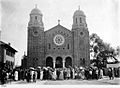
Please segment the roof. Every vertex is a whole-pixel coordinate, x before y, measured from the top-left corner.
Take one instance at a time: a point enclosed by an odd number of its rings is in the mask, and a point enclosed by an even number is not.
[[[120,67],[120,63],[113,63],[115,64],[111,63],[113,64],[107,64],[107,68],[112,67],[116,67],[114,68],[119,67]]]
[[[74,13],[74,15],[85,15],[83,11],[81,10],[76,10]]]
[[[37,8],[32,9],[31,13],[29,14],[41,14],[42,15],[41,11],[36,7]]]
[[[51,30],[55,29],[59,27],[64,29],[70,32],[72,32],[70,30],[62,26],[62,25],[59,24],[55,26],[50,29],[45,31],[46,32],[50,31]]]
[[[9,48],[9,49],[14,51],[15,52],[19,52],[13,48],[8,44],[4,42],[0,41],[0,45],[4,46],[5,48]]]
[[[78,10],[75,11],[73,16],[85,16],[84,12],[80,9],[80,5],[78,9]]]

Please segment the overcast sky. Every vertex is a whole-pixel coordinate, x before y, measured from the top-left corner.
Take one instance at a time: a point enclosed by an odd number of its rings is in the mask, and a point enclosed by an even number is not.
[[[105,42],[110,43],[111,46],[115,47],[119,45],[120,47],[120,31],[119,27],[120,19],[118,16],[120,16],[119,7],[120,9],[120,4],[119,0],[1,0],[1,9],[0,7],[1,13],[1,20],[0,30],[2,30],[2,36],[1,40],[7,43],[10,42],[12,47],[14,47],[18,52],[16,55],[16,64],[20,64],[20,61],[25,50],[26,53],[27,51],[27,28],[29,20],[29,15],[32,9],[35,8],[35,4],[37,4],[37,6],[41,11],[43,14],[43,21],[45,30],[47,30],[57,25],[58,23],[58,19],[60,19],[60,24],[67,28],[71,30],[73,21],[72,22],[73,19],[72,18],[74,13],[78,8],[79,4],[80,5],[80,9],[85,13],[87,21],[87,23],[90,34],[95,33],[97,33],[100,37],[100,38],[104,40]]]

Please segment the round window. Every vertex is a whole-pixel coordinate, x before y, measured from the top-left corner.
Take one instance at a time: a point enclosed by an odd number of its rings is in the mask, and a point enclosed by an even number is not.
[[[40,33],[36,30],[34,30],[33,33],[34,36],[38,36],[39,34]]]
[[[81,35],[83,35],[83,32],[80,32]]]
[[[82,36],[84,36],[84,32],[80,32],[80,36],[84,37]]]
[[[62,35],[58,34],[54,37],[54,39],[53,40],[55,44],[59,46],[60,45],[64,44],[65,39],[64,38]]]

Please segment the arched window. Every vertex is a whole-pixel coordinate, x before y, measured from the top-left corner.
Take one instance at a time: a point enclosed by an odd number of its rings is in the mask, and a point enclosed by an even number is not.
[[[37,20],[37,16],[35,16],[36,21]]]
[[[82,59],[81,57],[80,59],[80,65],[82,65],[83,64]]]
[[[69,43],[67,46],[67,49],[69,49]]]
[[[76,19],[76,24],[77,22],[77,17]]]
[[[85,64],[85,58],[80,58],[80,64],[84,66]]]
[[[51,49],[51,46],[49,42],[49,47],[47,48]]]
[[[85,58],[83,58],[83,59],[82,62],[83,60],[83,65],[85,65]]]
[[[80,23],[82,23],[82,19],[80,17]]]
[[[51,57],[47,57],[46,60],[46,67],[53,67],[53,58]]]

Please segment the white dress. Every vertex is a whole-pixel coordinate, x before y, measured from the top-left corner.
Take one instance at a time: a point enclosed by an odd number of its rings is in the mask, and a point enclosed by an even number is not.
[[[75,78],[75,73],[74,69],[72,69],[73,77],[74,80]]]
[[[15,77],[16,82],[18,79],[18,71],[15,71],[14,75]]]
[[[32,71],[34,70],[30,71],[31,77],[31,81],[33,81],[33,77],[34,71]]]
[[[100,73],[101,79],[103,76],[103,71],[104,70],[100,69]]]
[[[67,77],[70,77],[70,69],[68,69],[67,72]]]
[[[64,70],[60,71],[60,75],[59,79],[63,80],[63,71]]]
[[[44,79],[43,78],[43,70],[41,70],[40,73],[40,80]]]
[[[53,78],[55,81],[57,76],[56,73],[56,69],[53,73]]]
[[[35,70],[35,79],[37,79],[37,72]]]

